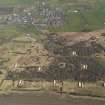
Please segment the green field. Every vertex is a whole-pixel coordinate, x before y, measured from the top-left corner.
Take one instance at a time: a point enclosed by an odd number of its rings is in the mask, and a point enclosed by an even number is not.
[[[55,3],[53,0],[53,4],[54,4],[58,5],[57,4],[63,8],[64,8],[66,16],[66,22],[64,26],[59,28],[50,28],[51,31],[85,31],[83,30],[87,31],[91,31],[99,29],[105,28],[105,1],[103,0],[76,0],[72,1],[74,0],[66,0],[66,2],[63,1],[65,0],[54,0],[59,2]],[[74,12],[77,11],[79,12]]]
[[[1,44],[7,42],[11,41],[13,38],[14,38],[22,36],[20,37],[25,36],[27,36],[25,35],[30,34],[32,37],[37,39],[41,37],[40,36],[38,32],[35,28],[36,27],[30,26],[6,26],[6,27],[2,29],[1,27],[0,32],[0,42]]]
[[[35,0],[0,0],[0,5],[4,4],[5,5],[16,5],[21,4],[19,5],[28,4],[33,4],[34,1],[37,1]]]

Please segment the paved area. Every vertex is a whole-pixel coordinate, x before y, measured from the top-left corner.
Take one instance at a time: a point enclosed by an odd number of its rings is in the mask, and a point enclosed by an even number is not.
[[[92,98],[94,99],[89,98],[75,97],[62,95],[62,96],[58,94],[52,93],[20,93],[22,94],[17,94],[1,95],[0,98],[0,105],[105,105],[105,101],[104,99],[100,100],[102,99],[98,99]]]

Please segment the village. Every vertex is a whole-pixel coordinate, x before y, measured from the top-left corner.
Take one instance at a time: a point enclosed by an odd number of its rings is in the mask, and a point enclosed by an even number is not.
[[[1,22],[3,23],[4,20],[4,23],[11,25],[11,24],[15,25],[13,24],[18,25],[33,25],[38,31],[48,29],[48,27],[60,27],[64,25],[65,19],[64,11],[62,9],[55,7],[57,8],[54,8],[50,7],[48,3],[47,4],[47,0],[43,1],[39,1],[38,3],[38,6],[36,7],[8,7],[4,8],[6,7],[1,7],[0,11],[1,10],[0,14],[2,15]]]
[[[98,29],[100,30],[90,32],[89,23],[83,13],[88,13],[92,8],[85,3],[86,7],[82,6],[83,7],[72,8],[66,11],[66,9],[59,6],[53,6],[49,4],[48,0],[40,0],[32,6],[16,6],[12,7],[12,6],[5,7],[1,6],[0,9],[0,45],[1,43],[0,50],[0,92],[23,91],[54,91],[54,92],[71,94],[84,95],[94,96],[105,97],[105,38],[105,29]],[[80,32],[68,32],[65,24],[69,24],[72,25],[72,15],[82,17],[82,21],[80,21]],[[60,31],[56,32],[55,29],[65,28],[66,27],[65,31]],[[72,6],[72,3],[67,5]],[[70,24],[68,22],[70,18]],[[73,26],[79,26],[74,24]],[[53,30],[54,31],[50,31],[50,29]],[[99,91],[102,90],[102,92]]]

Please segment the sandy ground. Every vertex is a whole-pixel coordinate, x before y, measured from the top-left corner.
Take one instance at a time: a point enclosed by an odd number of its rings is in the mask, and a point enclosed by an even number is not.
[[[96,38],[100,37],[102,33],[105,33],[105,29],[101,29],[96,31],[90,32],[58,32],[57,35],[59,35],[59,36],[64,38],[67,42],[74,41],[72,42],[77,43],[81,41],[85,41],[90,39],[92,37],[96,37]]]
[[[100,99],[88,98],[75,97],[63,95],[61,96],[60,94],[54,93],[45,93],[41,92],[39,93],[25,93],[17,94],[1,95],[0,98],[0,105],[105,105],[105,99],[101,100]]]

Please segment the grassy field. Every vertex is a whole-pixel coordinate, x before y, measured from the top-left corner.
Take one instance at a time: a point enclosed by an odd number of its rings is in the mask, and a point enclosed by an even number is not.
[[[54,28],[56,29],[52,28],[49,30],[54,31],[60,31],[58,30],[63,31],[81,31],[85,30],[89,31],[87,30],[91,31],[103,28],[105,27],[105,7],[104,3],[105,5],[104,1],[103,4],[101,2],[98,6],[97,2],[98,3],[97,1],[94,5],[90,5],[92,4],[90,3],[87,5],[91,7],[88,7],[88,9],[84,8],[84,4],[81,3],[81,6],[76,4],[77,5],[72,4],[70,8],[69,6],[64,10],[66,10],[66,14],[67,20],[64,26],[59,28]],[[79,11],[77,12],[74,11]]]
[[[48,2],[52,3],[53,4],[57,4],[57,6],[60,2],[60,6],[62,3],[62,5],[70,3],[82,3],[80,2],[85,3],[89,3],[94,4],[98,2],[99,3],[103,2],[105,0],[99,0],[101,1],[97,0],[49,0],[51,1],[48,0]],[[0,4],[13,4],[11,5],[18,4],[34,4],[32,3],[40,0],[0,0]],[[41,0],[44,1],[46,0]]]
[[[99,0],[91,0],[93,1],[87,0],[89,1],[85,0],[66,0],[66,3],[64,0],[58,1],[60,0],[55,0],[51,3],[61,7],[65,10],[65,15],[66,21],[65,25],[59,28],[52,28],[51,26],[50,30],[53,31],[85,31],[83,30],[87,31],[91,31],[103,28],[105,27],[105,1],[103,0],[97,1]]]
[[[33,4],[34,1],[37,1],[35,0],[0,0],[0,5],[3,5],[1,4],[6,5],[15,5],[22,4],[20,5],[29,4],[27,5]]]
[[[30,26],[6,26],[4,29],[4,27],[0,29],[0,41],[2,42],[6,42],[10,41],[14,38],[21,36],[26,36],[24,35],[30,34],[32,37],[37,38],[41,38],[37,35],[39,35],[38,31],[34,28],[36,27]]]

